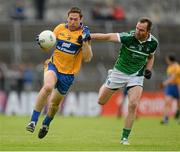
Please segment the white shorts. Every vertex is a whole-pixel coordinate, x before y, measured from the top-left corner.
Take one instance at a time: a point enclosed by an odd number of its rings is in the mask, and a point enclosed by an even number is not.
[[[113,89],[117,89],[125,87],[140,86],[142,86],[143,88],[144,76],[126,75],[128,74],[123,73],[120,71],[116,69],[110,69],[108,72],[108,76],[106,80],[105,85],[108,88]]]

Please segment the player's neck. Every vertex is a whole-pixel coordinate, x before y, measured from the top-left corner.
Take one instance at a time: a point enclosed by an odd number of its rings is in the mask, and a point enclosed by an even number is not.
[[[83,24],[81,22],[80,25],[76,28],[72,28],[66,23],[65,27],[71,31],[74,32],[72,31],[76,31],[80,29],[81,27],[82,29]]]
[[[146,37],[139,39],[140,42],[144,42],[147,41],[150,35],[149,33]]]

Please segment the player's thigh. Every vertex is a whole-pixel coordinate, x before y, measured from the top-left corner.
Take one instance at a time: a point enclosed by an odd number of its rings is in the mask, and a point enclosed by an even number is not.
[[[164,101],[166,105],[169,105],[174,99],[174,97],[170,95],[165,95],[164,97]]]
[[[141,86],[134,86],[132,87],[128,90],[128,94],[129,104],[133,104],[137,105],[139,102],[142,95],[143,89],[143,87]]]
[[[57,78],[55,72],[51,70],[49,70],[45,72],[44,77],[44,86],[45,86],[49,87],[54,88],[55,85],[57,81]]]
[[[104,85],[102,85],[99,91],[99,93],[98,100],[99,104],[103,104],[107,103],[107,102],[113,94],[113,93],[117,91],[118,90],[113,90],[108,88]]]

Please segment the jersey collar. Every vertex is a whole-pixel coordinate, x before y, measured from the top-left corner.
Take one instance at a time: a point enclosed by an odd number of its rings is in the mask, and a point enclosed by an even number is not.
[[[140,42],[138,43],[142,43],[141,44],[146,42],[147,41],[151,41],[152,39],[152,35],[150,33],[149,36],[147,40],[143,41],[137,40]]]
[[[82,24],[84,23],[80,23],[80,24],[77,30],[82,29],[84,25]],[[69,28],[68,27],[68,23],[66,21],[65,26],[68,30]]]

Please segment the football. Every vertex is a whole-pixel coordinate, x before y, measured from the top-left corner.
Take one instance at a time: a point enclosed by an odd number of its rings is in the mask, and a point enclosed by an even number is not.
[[[55,35],[52,31],[48,30],[44,30],[46,31],[42,31],[39,35],[39,42],[42,48],[46,49],[50,49],[54,46],[56,42],[56,36]]]

